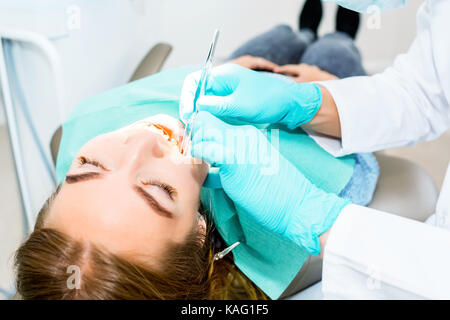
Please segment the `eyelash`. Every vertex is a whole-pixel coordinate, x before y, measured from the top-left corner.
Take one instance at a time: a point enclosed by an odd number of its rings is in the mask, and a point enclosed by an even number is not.
[[[82,156],[78,158],[78,161],[80,165],[90,164],[97,167],[102,168],[104,167],[98,162],[98,161],[87,158],[87,157]]]
[[[159,187],[167,193],[172,200],[175,193],[175,190],[171,187],[170,186],[165,184],[158,181],[150,180],[146,180],[148,181],[141,181],[143,185],[151,185]]]

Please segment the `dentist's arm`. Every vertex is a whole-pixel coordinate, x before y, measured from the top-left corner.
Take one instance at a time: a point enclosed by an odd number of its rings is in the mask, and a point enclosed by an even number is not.
[[[407,53],[397,57],[393,66],[374,76],[348,78],[340,80],[319,83],[325,96],[330,95],[333,100],[325,101],[312,121],[304,126],[317,132],[341,137],[341,144],[319,138],[315,140],[334,156],[357,152],[370,152],[400,146],[409,145],[417,142],[436,138],[450,127],[450,103],[443,88],[448,88],[448,56],[450,56],[449,37],[439,29],[439,19],[448,19],[448,17],[431,17],[433,11],[446,10],[437,6],[448,6],[448,3],[434,2],[428,1],[421,9],[418,15],[418,31],[417,36]],[[335,123],[338,119],[340,126],[340,133]],[[337,109],[338,117],[334,114]]]
[[[338,110],[335,102],[332,96],[328,90],[320,85],[320,89],[322,96],[322,103],[320,107],[315,115],[310,122],[304,124],[302,127],[331,137],[340,138],[341,136],[341,127]]]

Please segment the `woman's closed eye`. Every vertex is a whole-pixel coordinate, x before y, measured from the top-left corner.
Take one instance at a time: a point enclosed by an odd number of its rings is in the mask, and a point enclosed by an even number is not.
[[[157,180],[150,179],[148,180],[141,180],[142,185],[147,186],[152,186],[157,188],[162,191],[172,200],[174,200],[177,195],[177,192],[175,188],[169,185]]]
[[[88,158],[89,157],[81,156],[76,159],[75,166],[72,167],[71,172],[67,174],[65,181],[70,184],[70,183],[74,183],[91,179],[98,178],[102,176],[102,171],[111,171],[105,167],[100,161]]]

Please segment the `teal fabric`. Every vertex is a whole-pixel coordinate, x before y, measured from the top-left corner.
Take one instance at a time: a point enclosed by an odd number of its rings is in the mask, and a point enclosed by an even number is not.
[[[184,77],[197,69],[190,67],[185,67],[166,71],[125,85],[84,100],[75,109],[63,125],[63,133],[57,161],[57,173],[59,184],[63,181],[78,150],[88,141],[98,135],[112,131],[146,117],[161,113],[165,113],[178,118],[178,106]],[[245,211],[235,206],[221,189],[212,189],[202,188],[201,201],[210,213],[221,235],[228,245],[241,240],[241,244],[232,251],[237,266],[272,299],[278,298],[297,274],[308,255],[307,251],[288,240],[259,227]],[[269,128],[279,128],[279,151],[312,182],[323,190],[337,194],[343,190],[352,177],[355,163],[354,155],[339,158],[334,158],[322,149],[306,134],[300,129],[290,131],[282,127],[269,126]]]

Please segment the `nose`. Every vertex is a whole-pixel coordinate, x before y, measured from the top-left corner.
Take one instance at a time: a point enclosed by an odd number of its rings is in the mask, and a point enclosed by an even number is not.
[[[124,141],[127,149],[127,157],[132,165],[138,165],[138,166],[144,162],[148,162],[152,158],[163,158],[165,155],[164,148],[161,147],[161,143],[164,143],[158,135],[152,132],[145,130],[138,130],[130,133]]]

